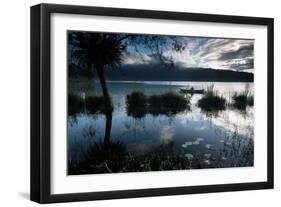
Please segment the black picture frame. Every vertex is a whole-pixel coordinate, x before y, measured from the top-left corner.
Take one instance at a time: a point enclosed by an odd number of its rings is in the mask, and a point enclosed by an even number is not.
[[[64,202],[93,200],[127,198],[153,196],[159,196],[187,194],[249,190],[260,189],[271,189],[274,185],[274,161],[273,132],[274,110],[273,106],[274,94],[273,72],[274,62],[274,20],[270,18],[220,15],[187,13],[175,12],[129,9],[109,8],[82,6],[62,5],[48,4],[40,4],[31,7],[31,60],[31,145],[31,165],[30,184],[31,200],[40,203]],[[226,23],[256,25],[262,25],[267,26],[267,41],[268,46],[267,51],[267,57],[268,63],[267,67],[268,79],[267,90],[268,94],[267,101],[268,106],[267,111],[268,115],[267,120],[267,181],[263,182],[255,182],[232,184],[206,185],[200,186],[175,187],[144,189],[98,192],[91,192],[68,194],[51,194],[50,173],[51,166],[50,155],[51,145],[50,141],[51,115],[50,104],[51,96],[50,51],[50,33],[51,29],[50,24],[50,17],[52,13],[60,13],[90,15],[121,17],[146,18],[168,20],[190,21],[211,23],[215,22],[220,23]]]

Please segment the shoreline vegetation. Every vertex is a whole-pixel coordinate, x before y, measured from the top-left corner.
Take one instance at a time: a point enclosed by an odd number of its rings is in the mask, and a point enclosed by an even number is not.
[[[128,115],[132,116],[136,118],[140,118],[149,113],[153,115],[157,115],[161,114],[172,115],[180,112],[185,110],[189,110],[190,108],[190,99],[177,94],[172,92],[168,92],[158,95],[154,95],[148,96],[143,93],[144,92],[139,91],[135,91],[130,94],[127,95],[126,100],[127,111]]]
[[[169,91],[156,95],[146,95],[143,91],[136,90],[126,95],[126,106],[127,114],[135,118],[143,118],[146,114],[159,115],[165,115],[170,116],[186,110],[190,110],[190,101],[192,94],[184,94],[180,92],[178,93]],[[224,110],[229,106],[241,111],[245,111],[247,106],[254,106],[254,97],[251,92],[248,83],[245,87],[244,91],[239,93],[235,92],[230,101],[227,101],[226,98],[218,94],[218,92],[214,90],[214,83],[208,87],[206,91],[202,89],[202,97],[198,100],[197,105],[204,112],[216,112]],[[99,113],[104,114],[112,112],[112,108],[108,107],[107,101],[103,96],[89,95],[85,93],[78,94],[70,90],[68,97],[68,115],[74,115],[80,112],[84,112],[92,114]]]
[[[207,90],[203,96],[198,102],[198,106],[203,110],[208,112],[211,111],[215,111],[224,110],[226,107],[226,99],[223,97],[218,95],[217,92],[214,91],[214,86],[213,84],[207,88]]]
[[[232,98],[234,103],[233,104],[234,107],[241,110],[245,110],[247,106],[253,106],[254,104],[254,97],[249,88],[249,85],[246,85],[245,90],[241,93],[240,94],[236,93],[234,95]]]
[[[111,141],[107,147],[103,143],[96,142],[89,147],[85,155],[85,159],[78,161],[68,160],[68,175],[91,174],[113,173],[136,172],[158,171],[175,170],[186,170],[225,167],[246,167],[253,166],[253,159],[254,143],[251,138],[246,138],[235,133],[232,137],[226,137],[225,140],[220,140],[222,148],[217,154],[210,144],[206,144],[204,139],[199,140],[192,142],[198,145],[205,145],[207,150],[207,151],[200,153],[193,153],[189,152],[184,154],[178,154],[173,150],[174,144],[172,141],[167,144],[162,144],[143,154],[135,156],[128,152],[125,144],[118,140]],[[190,146],[190,142],[182,143],[183,150]]]

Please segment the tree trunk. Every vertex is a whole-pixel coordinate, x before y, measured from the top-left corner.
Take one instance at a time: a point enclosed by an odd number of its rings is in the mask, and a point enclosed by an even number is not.
[[[113,110],[113,108],[111,100],[106,84],[104,72],[104,67],[99,65],[97,65],[96,70],[97,68],[97,73],[99,78],[102,89],[103,94],[105,101],[106,106],[108,111],[112,112]]]
[[[110,144],[111,129],[112,123],[112,116],[113,106],[111,100],[106,84],[104,72],[104,67],[100,65],[97,65],[96,70],[97,68],[97,72],[100,82],[102,88],[103,96],[105,100],[105,105],[106,109],[105,113],[106,119],[105,133],[104,140],[104,145],[106,149],[108,149]]]
[[[112,126],[112,112],[107,112],[106,115],[106,123],[105,130],[104,143],[105,149],[108,149],[110,145],[111,128]]]
[[[88,92],[91,91],[95,96],[95,81],[94,84],[92,84],[92,78],[94,81],[94,76],[93,78],[94,74],[92,72],[92,64],[88,63],[87,66],[87,77],[86,84],[86,88],[84,92],[85,92],[85,96],[87,97],[88,96]],[[93,85],[93,89],[91,86]]]

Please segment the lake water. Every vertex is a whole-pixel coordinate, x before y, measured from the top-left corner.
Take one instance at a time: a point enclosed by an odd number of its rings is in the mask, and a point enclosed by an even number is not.
[[[75,115],[69,116],[67,120],[68,130],[68,163],[79,163],[88,158],[89,151],[94,148],[98,151],[93,154],[95,161],[95,165],[105,164],[105,171],[100,169],[90,173],[122,172],[161,170],[174,170],[208,168],[237,167],[242,167],[253,166],[254,162],[253,142],[254,134],[254,107],[247,106],[246,110],[238,110],[231,106],[232,97],[235,93],[242,93],[245,89],[247,83],[225,83],[219,82],[213,83],[205,82],[107,82],[108,89],[112,99],[114,107],[112,115],[111,127],[106,129],[106,116],[98,113],[94,114],[90,114],[83,111]],[[214,84],[214,90],[225,98],[228,104],[225,110],[213,112],[205,112],[198,107],[198,101],[202,98],[203,94],[195,94],[191,96],[190,103],[190,108],[176,114],[166,115],[158,115],[146,114],[140,118],[135,118],[127,114],[126,103],[126,96],[134,91],[141,91],[147,95],[160,94],[167,92],[179,93],[180,89],[189,86],[195,89],[206,89],[212,84]],[[87,95],[102,95],[100,86],[98,82],[94,83],[77,82],[73,81],[71,85],[72,90],[78,93],[86,92]],[[113,158],[104,158],[105,155],[101,148],[103,144],[106,130],[110,130],[110,142],[113,146],[111,150]],[[73,174],[86,173],[90,172],[82,169]],[[253,93],[253,83],[248,84]],[[79,168],[83,168],[85,165],[79,165]],[[112,161],[112,169],[110,166]],[[115,163],[119,163],[117,167]]]

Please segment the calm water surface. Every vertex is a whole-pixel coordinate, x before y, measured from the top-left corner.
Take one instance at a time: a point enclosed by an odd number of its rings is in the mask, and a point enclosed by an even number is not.
[[[195,89],[205,89],[212,84],[214,84],[214,90],[225,98],[230,103],[235,92],[244,92],[247,83],[223,83],[219,82],[215,83],[201,82],[108,82],[107,85],[114,104],[114,110],[112,116],[112,121],[110,141],[123,143],[127,154],[133,159],[139,157],[151,156],[152,153],[164,153],[168,157],[173,155],[188,160],[187,167],[181,165],[180,169],[191,168],[232,167],[253,166],[253,151],[249,150],[253,146],[254,128],[254,107],[248,107],[244,110],[238,110],[230,106],[224,110],[214,113],[206,113],[197,106],[198,100],[203,96],[200,94],[196,94],[191,97],[191,105],[190,109],[170,116],[164,115],[159,115],[155,116],[148,114],[141,118],[135,118],[127,115],[126,106],[126,96],[134,91],[143,91],[146,95],[159,94],[169,91],[179,93],[180,88],[187,86],[191,86]],[[96,143],[102,143],[104,138],[106,121],[105,115],[99,114],[90,114],[82,112],[74,116],[68,116],[68,161],[75,162],[83,161],[88,151],[89,147]],[[87,84],[87,91],[85,91],[85,83],[76,82],[71,85],[72,89],[78,93],[86,92],[86,94],[102,95],[101,90],[98,83],[93,83]],[[253,85],[251,82],[250,88],[253,93]],[[142,169],[138,167],[138,172]]]

